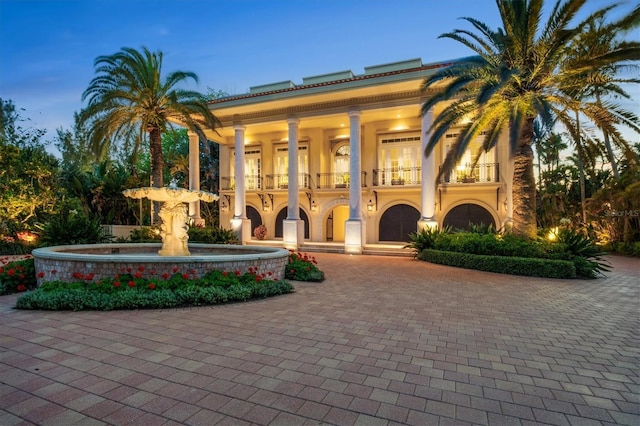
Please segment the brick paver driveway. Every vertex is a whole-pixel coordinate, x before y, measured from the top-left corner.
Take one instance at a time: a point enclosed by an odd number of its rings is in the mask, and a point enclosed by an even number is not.
[[[640,264],[637,259],[611,258],[616,268],[602,280],[550,280],[485,273],[434,265],[407,258],[318,254],[318,261],[328,278],[323,284],[295,283],[296,293],[271,299],[236,305],[155,311],[113,312],[28,312],[11,310],[16,296],[0,297],[0,424],[204,424],[364,424],[572,424],[639,424],[639,370]]]

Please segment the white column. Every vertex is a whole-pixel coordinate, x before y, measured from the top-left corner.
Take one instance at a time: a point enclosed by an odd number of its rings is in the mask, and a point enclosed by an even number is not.
[[[287,217],[283,222],[283,243],[286,249],[297,250],[304,240],[304,224],[299,215],[299,176],[298,157],[299,137],[298,133],[299,119],[293,117],[288,119],[287,118],[288,130],[288,196]]]
[[[348,112],[350,123],[350,179],[349,202],[349,218],[345,223],[345,253],[354,254],[361,254],[363,249],[364,231],[361,210],[362,201],[361,190],[361,136],[360,123],[361,111],[353,109]]]
[[[235,183],[234,206],[234,215],[231,221],[231,226],[242,243],[250,241],[251,237],[250,221],[246,217],[245,173],[244,146],[244,137],[245,127],[240,125],[234,125],[235,137],[235,172],[234,179]]]
[[[189,188],[192,190],[200,190],[200,173],[199,150],[199,136],[194,132],[188,131],[189,147]],[[196,201],[189,203],[189,216],[196,225],[204,224],[200,216],[200,201]]]
[[[421,124],[422,128],[421,132],[422,148],[421,159],[422,157],[421,176],[421,217],[418,223],[418,231],[427,227],[432,228],[438,225],[435,215],[436,197],[436,179],[438,172],[436,161],[435,149],[425,158],[424,153],[432,133],[430,129],[434,119],[434,113],[432,108],[423,115]]]
[[[299,145],[298,138],[298,130],[299,120],[295,118],[291,118],[287,120],[288,128],[288,196],[287,219],[290,220],[294,220],[299,219],[299,184],[298,161],[298,149]]]

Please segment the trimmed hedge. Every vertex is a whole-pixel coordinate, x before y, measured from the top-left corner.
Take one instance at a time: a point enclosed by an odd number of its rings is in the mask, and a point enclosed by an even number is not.
[[[576,267],[572,261],[531,258],[496,256],[483,255],[426,249],[416,256],[421,260],[439,264],[483,271],[517,275],[551,278],[576,278]]]

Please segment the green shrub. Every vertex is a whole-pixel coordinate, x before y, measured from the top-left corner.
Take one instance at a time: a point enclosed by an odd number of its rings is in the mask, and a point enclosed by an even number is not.
[[[567,261],[543,259],[480,255],[467,253],[451,252],[429,249],[425,249],[417,258],[434,263],[484,271],[508,274],[552,278],[576,278],[576,269],[573,262]]]
[[[424,249],[433,248],[440,234],[448,234],[452,231],[450,227],[446,227],[441,230],[437,227],[426,227],[414,233],[409,233],[410,242],[402,248],[411,248],[415,257],[417,257]]]
[[[588,278],[594,278],[598,275],[609,270],[609,265],[602,259],[606,253],[597,246],[594,239],[582,232],[563,227],[558,233],[558,243],[564,247],[564,251],[567,255],[567,259],[574,262],[578,276]]]
[[[36,290],[22,295],[16,302],[17,309],[66,310],[104,310],[170,308],[184,306],[210,305],[233,302],[239,302],[289,293],[293,291],[293,286],[288,282],[268,279],[271,274],[252,271],[244,274],[213,271],[200,278],[190,279],[184,275],[177,273],[167,279],[154,279],[136,278],[128,274],[118,275],[113,278],[96,281],[87,280],[68,283],[57,281],[44,283]]]
[[[36,287],[36,279],[34,262],[33,258],[29,258],[21,260],[10,262],[3,266],[0,266],[0,295],[8,294],[30,290]]]
[[[230,229],[226,229],[221,227],[190,227],[188,231],[189,239],[190,242],[195,242],[213,244],[240,244],[234,231]]]
[[[285,273],[285,278],[288,279],[300,281],[315,282],[321,282],[325,280],[324,272],[317,267],[317,263],[314,257],[307,254],[301,253],[290,252],[288,265],[286,266]]]
[[[63,208],[58,214],[54,216],[45,224],[40,237],[40,244],[43,246],[68,245],[77,244],[89,244],[100,243],[108,241],[100,222],[99,218],[90,218],[80,211],[72,210]]]
[[[149,243],[158,242],[162,240],[159,229],[155,227],[149,227],[145,226],[137,229],[133,229],[130,234],[129,239],[131,242],[142,243]]]

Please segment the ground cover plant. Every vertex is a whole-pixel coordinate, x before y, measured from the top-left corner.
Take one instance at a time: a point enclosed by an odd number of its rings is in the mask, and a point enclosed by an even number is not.
[[[35,288],[36,284],[36,278],[33,258],[29,257],[25,259],[10,261],[8,257],[0,259],[0,295],[22,292]]]
[[[489,229],[479,232],[455,232],[450,228],[440,229],[435,228],[421,230],[410,235],[410,242],[404,247],[412,249],[416,258],[436,263],[501,273],[556,278],[594,278],[608,270],[608,264],[603,260],[604,253],[589,236],[582,232],[568,228],[559,229],[554,235],[555,241],[549,241],[543,238],[531,240],[508,233],[502,233]]]
[[[62,310],[102,310],[168,308],[187,306],[214,305],[269,297],[294,292],[293,286],[286,281],[272,279],[273,272],[260,272],[256,269],[250,268],[249,272],[243,273],[236,271],[231,272],[214,270],[199,278],[179,271],[170,276],[159,277],[155,279],[142,278],[137,274],[128,273],[115,275],[113,278],[94,280],[91,274],[77,274],[78,280],[74,282],[53,281],[43,283],[38,289],[26,293],[17,299],[16,309]]]

